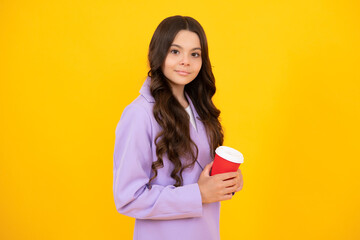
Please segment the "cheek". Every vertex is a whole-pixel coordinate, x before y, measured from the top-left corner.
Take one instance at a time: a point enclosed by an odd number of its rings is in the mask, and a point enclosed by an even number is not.
[[[202,66],[202,61],[199,61],[196,65],[196,71],[199,72]]]
[[[165,71],[173,69],[173,68],[175,64],[174,65],[174,60],[172,59],[167,58],[162,67],[162,70]]]

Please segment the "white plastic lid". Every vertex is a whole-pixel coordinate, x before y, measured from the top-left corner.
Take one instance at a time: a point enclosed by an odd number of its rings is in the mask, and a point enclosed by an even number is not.
[[[231,162],[238,163],[242,163],[244,162],[244,158],[241,152],[237,151],[237,150],[230,147],[224,146],[219,146],[215,151],[217,155],[221,156],[220,157],[225,159]]]

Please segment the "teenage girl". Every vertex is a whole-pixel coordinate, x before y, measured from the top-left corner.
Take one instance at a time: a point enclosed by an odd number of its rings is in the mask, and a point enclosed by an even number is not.
[[[151,239],[162,240],[203,240],[220,239],[219,228],[219,219],[220,201],[232,199],[233,192],[241,191],[243,184],[241,171],[226,173],[210,176],[215,149],[223,143],[223,133],[219,118],[220,111],[214,105],[212,98],[215,93],[215,81],[209,58],[207,40],[202,26],[192,17],[173,16],[163,20],[156,29],[150,43],[148,57],[150,70],[137,98],[125,108],[116,129],[113,176],[113,189],[116,207],[119,213],[136,218],[134,233],[134,239],[143,240]]]

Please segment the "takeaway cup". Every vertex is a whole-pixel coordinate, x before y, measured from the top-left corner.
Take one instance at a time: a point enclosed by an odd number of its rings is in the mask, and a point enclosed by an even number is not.
[[[217,174],[229,172],[236,172],[240,165],[244,160],[243,155],[238,151],[230,147],[225,146],[221,146],[215,149],[215,156],[213,164],[211,171],[211,176]]]

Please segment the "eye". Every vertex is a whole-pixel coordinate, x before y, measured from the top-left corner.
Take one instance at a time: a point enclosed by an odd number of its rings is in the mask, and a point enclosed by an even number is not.
[[[192,56],[198,58],[196,57],[200,57],[200,54],[195,52],[196,53],[192,53]]]
[[[178,50],[174,49],[169,52],[173,54],[178,54],[180,52]]]

